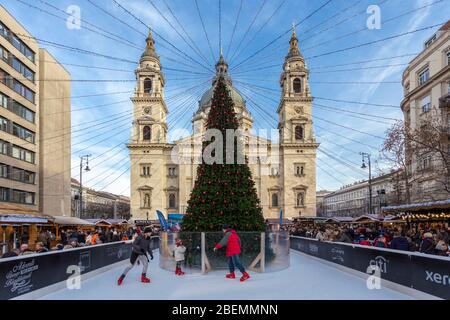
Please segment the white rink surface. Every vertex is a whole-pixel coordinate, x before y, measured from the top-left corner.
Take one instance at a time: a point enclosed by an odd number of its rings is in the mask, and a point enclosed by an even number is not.
[[[252,278],[244,283],[240,283],[238,278],[234,280],[225,279],[225,272],[213,272],[206,275],[186,275],[182,277],[176,277],[173,273],[160,269],[158,265],[158,254],[155,254],[155,259],[150,262],[148,277],[153,281],[149,284],[140,283],[141,266],[136,266],[130,272],[120,288],[116,283],[124,267],[121,266],[82,282],[81,290],[61,290],[40,298],[47,300],[242,300],[311,300],[315,299],[324,300],[404,300],[413,298],[384,287],[379,290],[369,290],[364,279],[355,276],[341,271],[311,258],[291,251],[291,267],[281,272],[261,274],[251,273]]]

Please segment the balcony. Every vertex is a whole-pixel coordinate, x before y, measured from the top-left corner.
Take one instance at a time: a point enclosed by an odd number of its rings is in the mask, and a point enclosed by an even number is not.
[[[439,99],[439,104],[440,108],[449,108],[450,106],[450,93],[449,93],[445,95]]]

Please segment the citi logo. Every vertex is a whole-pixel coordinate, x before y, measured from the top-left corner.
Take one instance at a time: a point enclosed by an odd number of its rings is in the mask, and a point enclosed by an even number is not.
[[[319,248],[317,245],[311,244],[310,243],[309,248],[310,252],[313,254],[318,254]]]
[[[377,257],[369,262],[369,265],[378,267],[381,272],[383,273],[387,273],[387,269],[388,261],[387,259],[381,256],[377,256]]]
[[[442,275],[442,274],[429,271],[425,270],[426,276],[426,281],[428,281],[442,285],[450,285],[450,275]]]

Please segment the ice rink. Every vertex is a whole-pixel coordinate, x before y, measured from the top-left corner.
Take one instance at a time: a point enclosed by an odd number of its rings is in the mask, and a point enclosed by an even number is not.
[[[148,275],[152,281],[149,285],[139,282],[141,269],[138,265],[130,272],[121,287],[117,286],[116,281],[125,266],[121,266],[82,282],[81,290],[70,290],[66,289],[41,297],[47,300],[187,300],[234,300],[243,299],[250,300],[254,299],[273,300],[299,300],[318,299],[333,300],[338,299],[381,300],[404,300],[413,298],[387,288],[376,290],[369,290],[364,279],[355,276],[341,271],[304,255],[291,251],[291,267],[281,272],[261,274],[251,273],[252,278],[244,283],[240,283],[238,279],[233,280],[225,279],[225,272],[215,272],[204,275],[186,275],[182,277],[176,277],[173,273],[160,269],[158,265],[158,255],[151,261]]]

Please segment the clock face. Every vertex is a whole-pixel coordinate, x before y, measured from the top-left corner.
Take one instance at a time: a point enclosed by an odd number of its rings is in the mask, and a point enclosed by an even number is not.
[[[143,110],[144,114],[148,114],[146,115],[150,114],[151,110],[150,107],[145,107]]]

